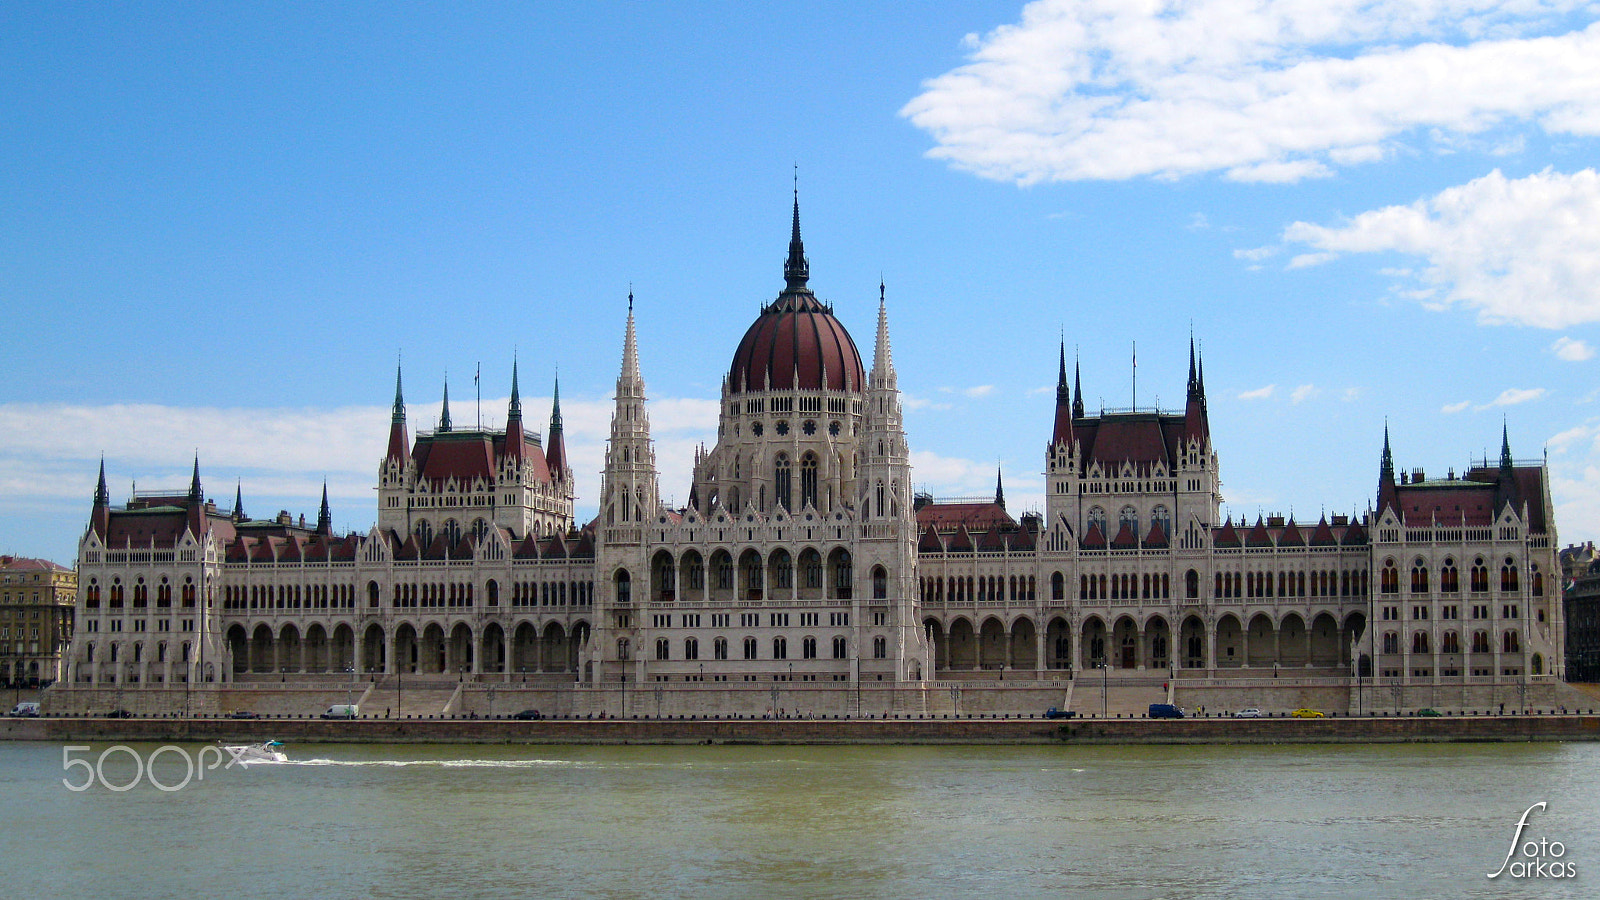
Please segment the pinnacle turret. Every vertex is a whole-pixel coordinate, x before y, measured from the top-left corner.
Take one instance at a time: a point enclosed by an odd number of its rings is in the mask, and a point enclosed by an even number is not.
[[[331,515],[326,481],[324,481],[316,531],[327,536],[332,534]]]
[[[451,420],[449,408],[448,381],[447,376],[444,383],[442,407],[437,431],[443,433],[451,431]]]
[[[98,480],[97,486],[94,497],[94,505],[97,507],[109,505],[109,495],[106,480],[104,458],[102,457],[100,464]]]
[[[791,238],[784,268],[784,275],[786,283],[786,291],[797,291],[806,289],[809,276],[809,262],[805,256],[801,232],[798,202],[798,189],[796,185],[794,197]]]
[[[191,502],[200,502],[203,498],[203,494],[201,486],[198,463],[198,456],[196,453],[190,488],[189,487],[188,498]]]

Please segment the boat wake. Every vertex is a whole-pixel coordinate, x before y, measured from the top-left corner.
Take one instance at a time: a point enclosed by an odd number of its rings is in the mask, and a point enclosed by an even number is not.
[[[540,759],[520,760],[462,759],[438,760],[340,760],[324,758],[315,758],[303,760],[287,760],[279,764],[297,766],[393,767],[474,768],[525,769],[561,767],[568,768],[581,768],[595,765],[594,763],[568,760],[544,760]]]

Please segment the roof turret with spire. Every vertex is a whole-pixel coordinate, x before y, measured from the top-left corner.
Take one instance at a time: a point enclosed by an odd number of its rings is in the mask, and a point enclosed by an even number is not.
[[[317,532],[324,535],[332,535],[331,511],[328,498],[327,484],[324,480],[317,524]]]
[[[524,451],[526,438],[522,421],[522,411],[519,391],[517,362],[514,357],[510,400],[508,406],[505,454],[508,459],[514,459],[520,463],[524,458]]]
[[[1378,510],[1380,514],[1387,508],[1395,508],[1397,516],[1400,512],[1397,501],[1398,495],[1388,426],[1385,422],[1383,447],[1380,465],[1380,478],[1378,488]]]
[[[411,457],[410,443],[407,431],[405,406],[403,398],[401,368],[397,362],[395,396],[392,410],[391,425],[386,460],[397,460],[402,466],[409,462]]]
[[[552,408],[548,431],[546,451],[547,464],[552,478],[559,480],[566,476],[567,462],[565,458],[563,424],[560,410],[559,389],[559,375],[554,382]]]
[[[451,431],[451,420],[449,408],[448,380],[447,375],[444,382],[442,406],[437,431],[443,433]]]
[[[1068,385],[1065,364],[1065,344],[1063,339],[1060,346],[1060,357],[1058,379],[1056,391],[1056,405],[1052,441],[1052,445],[1066,444],[1070,445],[1074,439],[1072,422],[1074,415],[1082,415],[1074,412],[1071,391]]]

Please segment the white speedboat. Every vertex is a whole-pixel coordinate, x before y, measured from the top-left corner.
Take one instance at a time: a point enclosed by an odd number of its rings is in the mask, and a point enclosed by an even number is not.
[[[230,757],[230,764],[235,763],[244,764],[264,762],[287,762],[288,758],[281,748],[283,746],[280,742],[274,740],[259,743],[239,745],[223,745],[223,749]]]

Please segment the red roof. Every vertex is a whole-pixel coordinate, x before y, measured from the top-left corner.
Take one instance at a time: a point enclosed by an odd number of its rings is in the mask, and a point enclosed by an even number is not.
[[[999,528],[1011,528],[1016,526],[1016,521],[1005,511],[1004,507],[992,502],[982,503],[939,503],[924,505],[916,514],[919,527],[933,527],[941,532],[950,533],[963,525],[972,531],[987,531]]]
[[[1125,463],[1132,463],[1139,470],[1146,471],[1150,465],[1160,461],[1170,469],[1174,467],[1184,428],[1184,417],[1151,413],[1109,414],[1073,422],[1073,429],[1083,448],[1082,454],[1087,466],[1097,462],[1104,468],[1116,471]]]

